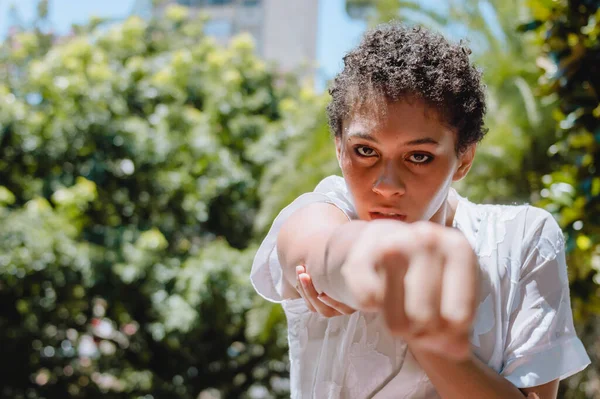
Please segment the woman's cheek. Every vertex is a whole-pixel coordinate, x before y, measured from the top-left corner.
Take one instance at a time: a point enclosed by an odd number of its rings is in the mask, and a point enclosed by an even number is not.
[[[341,167],[345,177],[351,179],[361,174],[361,170],[364,169],[359,161],[353,157],[347,152],[341,157]]]
[[[349,172],[353,165],[353,161],[352,158],[349,153],[348,150],[343,150],[340,156],[340,166],[344,172]]]

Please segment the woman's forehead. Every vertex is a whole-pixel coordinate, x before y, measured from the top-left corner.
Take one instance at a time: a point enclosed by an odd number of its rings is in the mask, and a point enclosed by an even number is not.
[[[439,115],[436,111],[419,101],[408,102],[403,101],[384,104],[376,109],[363,108],[360,112],[355,112],[349,117],[344,125],[344,132],[347,138],[358,137],[366,135],[374,137],[390,134],[394,136],[409,136],[413,137],[432,136],[436,139],[453,132],[442,122]]]

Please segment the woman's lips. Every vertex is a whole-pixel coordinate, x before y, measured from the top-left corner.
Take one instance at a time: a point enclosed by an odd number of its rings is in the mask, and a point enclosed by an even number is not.
[[[370,215],[371,220],[380,219],[388,219],[392,220],[405,221],[406,219],[406,215],[392,213],[390,212],[385,213],[379,212],[369,212],[369,217]]]

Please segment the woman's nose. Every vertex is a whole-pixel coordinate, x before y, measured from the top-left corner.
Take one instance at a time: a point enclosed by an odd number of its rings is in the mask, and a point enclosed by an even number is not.
[[[398,173],[391,167],[386,167],[384,171],[380,174],[378,178],[375,182],[372,189],[376,193],[385,197],[389,197],[400,196],[404,194],[406,190],[404,183]]]

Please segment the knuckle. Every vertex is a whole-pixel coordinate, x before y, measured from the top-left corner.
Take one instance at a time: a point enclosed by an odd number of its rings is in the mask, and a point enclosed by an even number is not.
[[[406,312],[407,317],[410,324],[421,329],[427,329],[435,327],[438,323],[438,316],[436,312],[432,309],[423,309],[419,310],[413,309],[407,309]]]
[[[427,222],[420,221],[413,223],[413,226],[414,232],[420,236],[427,236],[431,228],[431,226],[429,226]]]
[[[420,270],[414,267],[410,267],[407,271],[404,277],[404,281],[403,286],[408,300],[412,300],[415,296],[419,298],[424,295],[425,292],[421,290],[417,287],[421,287],[423,282],[423,275]],[[414,299],[417,300],[417,298]]]
[[[393,235],[388,235],[382,237],[372,245],[377,250],[373,253],[379,253],[383,257],[388,256],[397,252],[397,237]]]
[[[453,252],[458,252],[471,253],[475,259],[475,254],[471,245],[466,237],[461,233],[456,231],[452,231],[446,239],[447,241],[449,250]]]
[[[359,308],[364,309],[372,309],[377,307],[377,304],[374,299],[365,297],[363,298],[358,299],[357,304]]]
[[[414,322],[421,324],[430,322],[434,318],[434,314],[432,310],[424,308],[420,310],[418,310],[413,307],[407,307],[407,309],[405,310],[407,318],[411,323]]]
[[[461,233],[456,233],[451,244],[457,248],[457,250],[464,251],[472,251],[471,245],[470,244],[464,235],[460,234]]]
[[[417,227],[416,225],[417,231],[418,243],[421,248],[428,250],[435,248],[438,242],[438,237],[437,230],[429,223],[421,222]]]
[[[375,308],[379,306],[381,302],[377,297],[376,293],[372,291],[366,292],[363,291],[358,293],[355,298],[360,309],[370,309]]]
[[[453,247],[457,247],[457,249],[463,249],[468,242],[467,241],[463,234],[460,233],[455,231],[450,230],[445,238],[450,246]]]
[[[473,315],[469,312],[461,312],[459,313],[454,313],[451,317],[445,316],[444,319],[446,325],[449,330],[456,331],[463,331],[469,329],[474,319]]]

